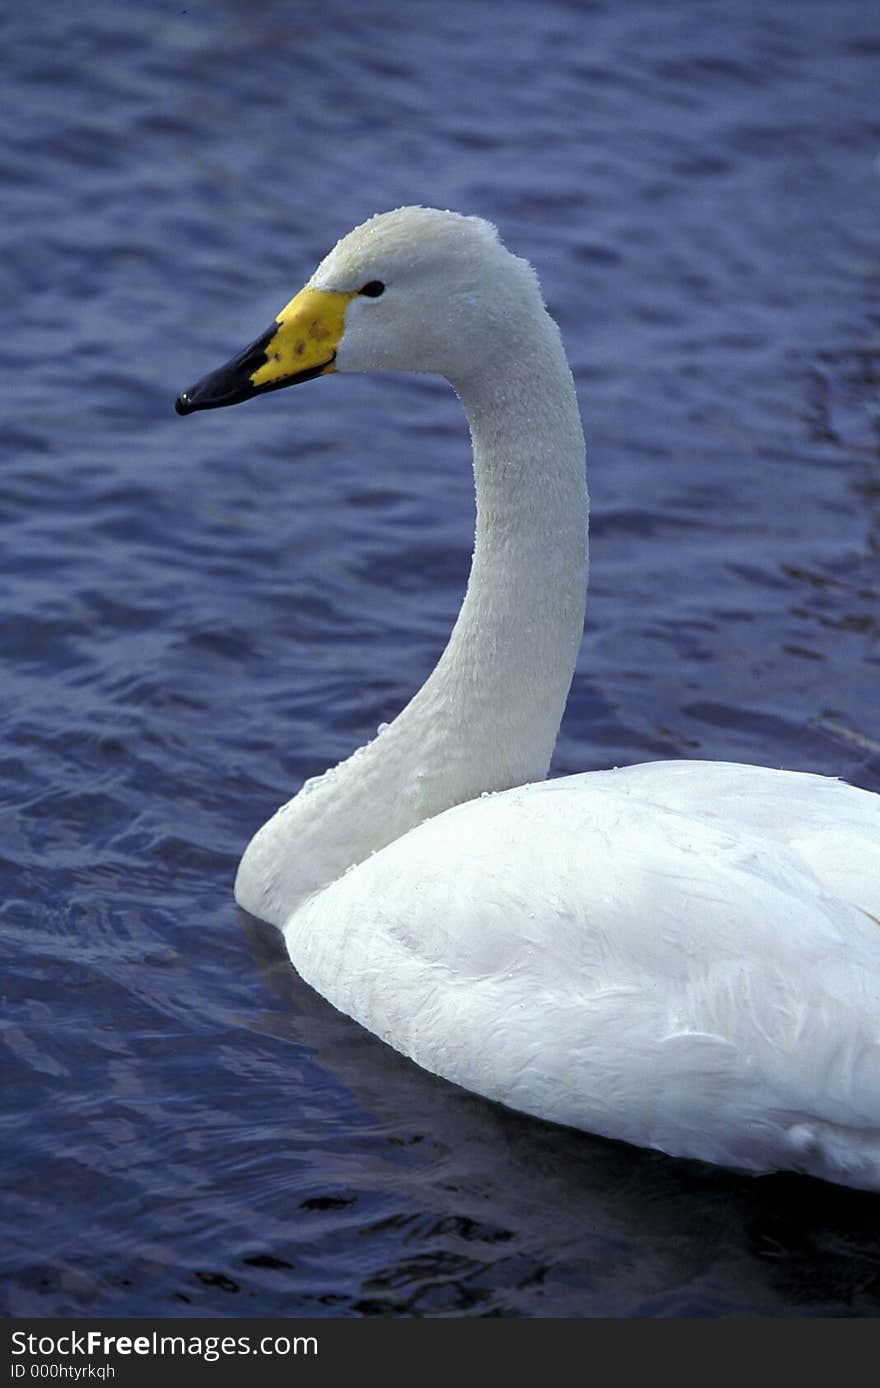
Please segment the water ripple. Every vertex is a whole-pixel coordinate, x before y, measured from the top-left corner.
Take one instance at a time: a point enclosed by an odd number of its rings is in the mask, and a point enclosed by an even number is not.
[[[784,9],[706,0],[698,27],[687,4],[508,4],[502,45],[484,7],[458,0],[430,12],[381,0],[328,0],[320,7],[193,0],[186,6],[97,4],[9,12],[5,45],[12,121],[0,167],[7,193],[2,239],[8,329],[0,353],[11,393],[0,488],[3,673],[2,823],[6,1238],[0,1259],[6,1311],[19,1315],[875,1315],[880,1218],[870,1199],[785,1176],[756,1182],[561,1130],[506,1112],[424,1074],[329,1008],[291,973],[276,934],[236,914],[230,890],[241,846],[279,801],[394,715],[436,660],[464,590],[473,516],[466,430],[451,391],[428,379],[334,380],[189,426],[170,413],[176,392],[266,324],[336,237],[373,211],[416,200],[488,215],[537,266],[575,367],[588,432],[594,524],[588,633],[556,755],[558,773],[663,756],[704,756],[812,768],[880,789],[876,694],[880,533],[877,43],[856,0]]]

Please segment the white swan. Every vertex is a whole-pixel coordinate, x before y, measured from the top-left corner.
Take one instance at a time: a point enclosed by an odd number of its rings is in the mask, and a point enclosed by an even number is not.
[[[326,999],[430,1071],[519,1110],[640,1145],[755,1172],[788,1167],[858,1188],[880,1190],[880,797],[819,776],[724,763],[662,762],[545,781],[582,634],[587,564],[584,444],[572,377],[531,266],[506,250],[483,220],[425,208],[406,208],[374,217],[342,239],[262,338],[177,400],[179,413],[231,403],[327,372],[402,369],[442,373],[460,396],[471,428],[477,496],[476,545],[466,597],[445,652],[427,682],[384,733],[303,789],[255,835],[239,867],[235,896],[247,910],[283,928],[293,966]]]

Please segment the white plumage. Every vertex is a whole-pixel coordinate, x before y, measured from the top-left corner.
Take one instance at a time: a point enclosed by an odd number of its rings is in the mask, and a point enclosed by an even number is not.
[[[338,371],[392,368],[439,371],[453,383],[472,426],[478,527],[469,589],[447,649],[424,687],[382,735],[307,787],[264,826],[245,853],[235,889],[241,905],[282,927],[294,967],[327,999],[428,1070],[517,1109],[629,1142],[756,1172],[788,1167],[856,1187],[880,1190],[880,797],[819,776],[722,763],[665,762],[544,781],[581,637],[586,576],[586,499],[583,440],[571,374],[530,267],[506,251],[486,222],[413,207],[374,218],[342,240],[314,275],[310,288],[352,295],[335,359]],[[356,296],[367,282],[386,286],[380,297]]]
[[[750,1170],[793,1167],[858,1186],[880,1186],[880,923],[837,890],[851,861],[876,863],[877,798],[821,777],[727,764],[663,762],[547,781],[468,802],[420,825],[298,908],[284,929],[290,954],[302,976],[340,1008],[433,1072],[518,1109],[637,1144]],[[853,899],[878,902],[877,886],[855,876]],[[844,847],[821,853],[828,822]]]

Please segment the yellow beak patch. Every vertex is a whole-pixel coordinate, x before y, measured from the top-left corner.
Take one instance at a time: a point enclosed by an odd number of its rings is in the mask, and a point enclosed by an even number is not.
[[[346,305],[356,294],[307,287],[291,300],[268,330],[224,365],[208,374],[177,398],[175,409],[181,415],[236,404],[262,394],[335,371],[336,352],[343,335]]]
[[[313,375],[334,372],[336,350],[343,334],[345,309],[354,294],[306,287],[300,291],[277,316],[277,330],[265,346],[265,363],[250,375],[251,384],[257,388],[275,384],[306,371]]]

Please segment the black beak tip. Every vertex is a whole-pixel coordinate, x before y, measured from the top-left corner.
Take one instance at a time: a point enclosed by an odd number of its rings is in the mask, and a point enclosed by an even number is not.
[[[177,398],[175,402],[175,410],[178,415],[186,415],[194,411],[195,407],[192,402],[188,392],[183,392]]]

